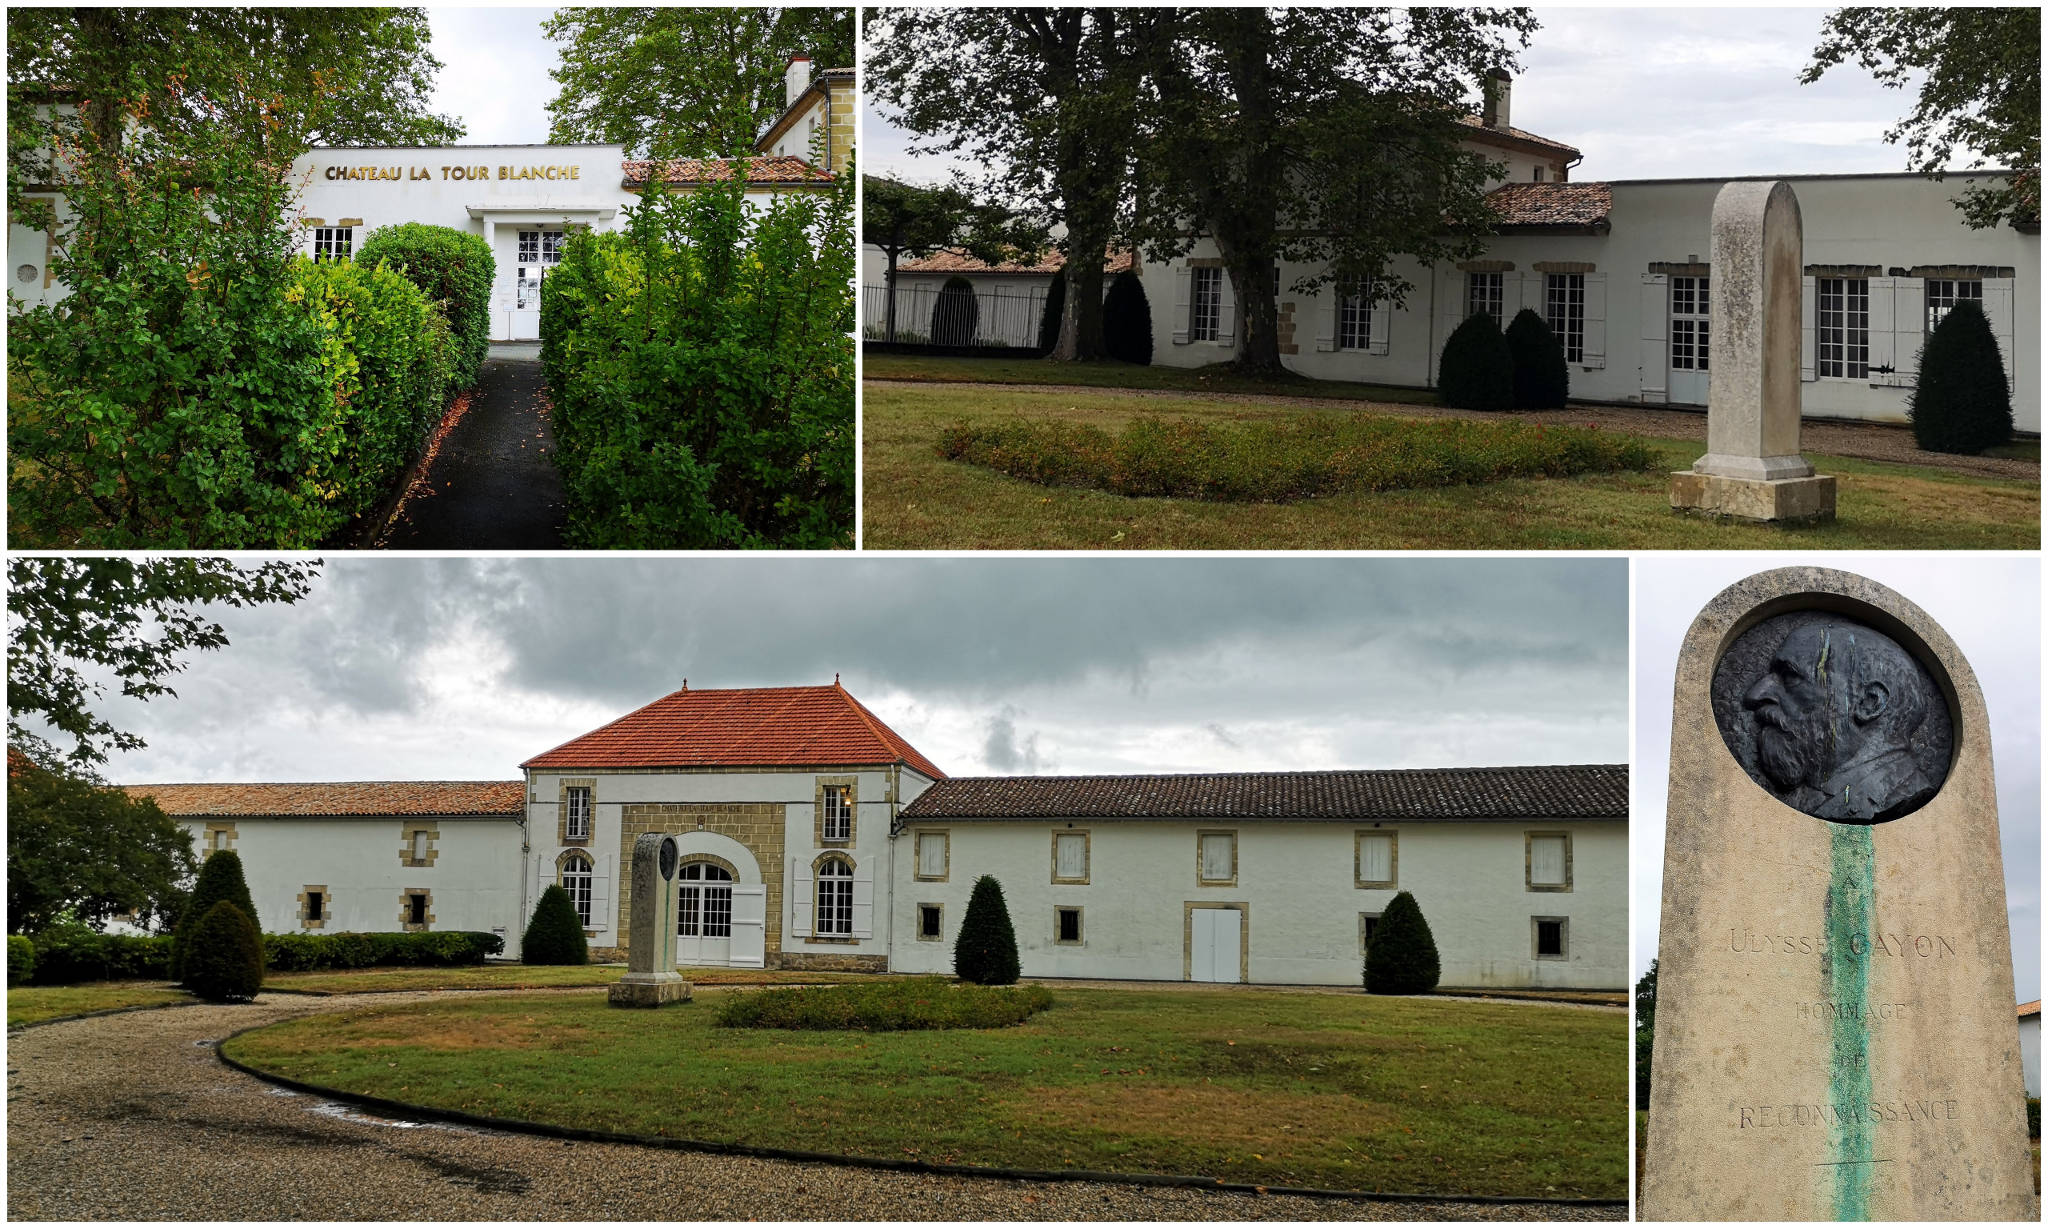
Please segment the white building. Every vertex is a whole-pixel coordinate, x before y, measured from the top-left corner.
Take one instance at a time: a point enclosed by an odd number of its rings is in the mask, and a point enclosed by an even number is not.
[[[2041,1097],[2041,1056],[2040,1047],[2041,1025],[2040,1000],[2018,1005],[2018,1022],[2025,1091],[2029,1097],[2037,1098]]]
[[[1051,249],[1035,262],[1016,260],[993,265],[964,253],[945,250],[899,261],[895,291],[897,340],[911,344],[947,344],[934,335],[933,320],[940,294],[948,284],[965,281],[976,301],[974,316],[977,327],[970,344],[989,346],[1036,347],[1044,309],[1053,280],[1063,272],[1065,254]],[[863,286],[864,337],[871,342],[888,340],[888,290],[885,269]],[[1134,253],[1127,250],[1109,252],[1103,264],[1105,296],[1112,278],[1134,267]]]
[[[1403,306],[1362,308],[1359,296],[1333,284],[1301,295],[1291,285],[1325,269],[1283,262],[1280,268],[1280,347],[1285,366],[1309,377],[1417,387],[1434,386],[1438,356],[1450,331],[1474,311],[1492,311],[1504,326],[1525,306],[1544,314],[1565,343],[1574,400],[1704,406],[1711,358],[1709,225],[1714,197],[1730,179],[1568,181],[1581,154],[1574,148],[1509,126],[1509,91],[1501,80],[1497,106],[1466,120],[1472,131],[1468,146],[1506,165],[1491,195],[1504,221],[1480,258],[1430,268],[1406,259],[1391,271],[1415,286]],[[1959,298],[1980,299],[2005,356],[2018,429],[2040,431],[2040,258],[2038,225],[1971,230],[1951,203],[1966,174],[1941,183],[1911,174],[1757,176],[1787,180],[1799,198],[1804,228],[1803,401],[1806,416],[1904,423],[1917,353],[1933,323]],[[1201,238],[1188,256],[1140,270],[1152,282],[1156,363],[1187,368],[1228,361],[1238,354],[1235,301],[1213,242]]]
[[[1446,986],[1619,988],[1627,983],[1627,769],[1619,766],[1112,777],[951,779],[838,686],[679,691],[525,762],[523,782],[132,786],[190,827],[203,851],[238,850],[265,930],[459,929],[504,933],[511,953],[544,887],[567,888],[600,955],[622,952],[632,838],[651,831],[676,835],[681,853],[678,960],[687,965],[950,973],[952,946],[975,879],[993,874],[1005,889],[1026,975],[1356,985],[1371,926],[1397,890],[1413,892],[1435,932]]]

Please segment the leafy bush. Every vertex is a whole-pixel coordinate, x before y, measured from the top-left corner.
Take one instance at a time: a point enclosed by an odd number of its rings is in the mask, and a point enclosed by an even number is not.
[[[2039,1139],[2041,1131],[2041,1100],[2037,1097],[2028,1097],[2027,1102],[2027,1114],[2029,1137],[2035,1139]]]
[[[1384,910],[1366,955],[1363,975],[1366,991],[1376,994],[1427,994],[1434,990],[1440,977],[1439,956],[1428,925],[1412,893],[1401,890]]]
[[[542,894],[522,941],[521,962],[530,965],[582,965],[588,963],[588,946],[580,919],[566,890],[559,885],[550,885]]]
[[[1103,323],[1105,351],[1111,359],[1149,366],[1153,355],[1152,319],[1148,299],[1141,279],[1134,272],[1127,270],[1114,275],[1105,298]]]
[[[1909,416],[1919,448],[1930,451],[1973,455],[2009,441],[2014,430],[2010,392],[1996,338],[1978,302],[1965,300],[1957,302],[1938,324],[1920,353],[1917,382],[1909,403]]]
[[[1014,984],[1020,975],[1020,961],[1014,932],[999,882],[993,876],[983,875],[974,884],[954,949],[955,972],[963,981],[991,986]]]
[[[1649,468],[1653,456],[1643,440],[1586,428],[1454,419],[1414,420],[1309,413],[1286,421],[1208,424],[1192,420],[1137,419],[1117,435],[1092,425],[1051,422],[1020,422],[948,428],[937,445],[938,454],[1043,485],[1105,490],[1121,495],[1280,503],[1349,492],[1434,488],[1520,478]]]
[[[1042,986],[993,988],[930,977],[911,980],[812,988],[776,989],[730,996],[721,1004],[717,1022],[723,1027],[853,1031],[895,1031],[967,1028],[978,1029],[1014,1026],[1052,1004],[1052,994]]]
[[[942,346],[971,346],[976,339],[979,323],[979,304],[973,285],[968,279],[955,275],[944,283],[935,301],[932,317],[932,333],[935,344]]]
[[[35,946],[28,937],[21,935],[9,935],[7,939],[7,981],[8,985],[27,984],[34,970],[35,964]]]
[[[542,284],[542,359],[569,505],[569,537],[579,547],[848,547],[852,546],[854,458],[852,179],[848,172],[830,195],[785,192],[762,210],[746,207],[740,181],[713,184],[681,197],[651,187],[634,209],[626,233],[569,236],[562,260]]]
[[[1526,307],[1516,315],[1507,328],[1504,338],[1511,356],[1513,404],[1517,409],[1557,409],[1565,406],[1569,391],[1569,371],[1562,343],[1542,315]]]
[[[265,935],[263,940],[268,969],[289,972],[376,967],[449,967],[477,965],[503,951],[504,939],[490,932],[353,932],[313,933],[295,932]]]
[[[1475,312],[1450,334],[1441,353],[1438,377],[1438,390],[1441,403],[1449,407],[1490,411],[1508,410],[1514,403],[1514,362],[1507,343],[1490,312]]]
[[[239,854],[230,849],[212,853],[202,865],[191,895],[172,935],[169,974],[173,980],[184,981],[192,936],[200,923],[216,903],[224,900],[232,902],[254,924],[260,925],[257,912],[248,888]]]
[[[490,329],[490,301],[495,273],[495,257],[482,237],[452,228],[420,223],[407,223],[376,228],[356,251],[355,264],[369,266],[385,262],[415,285],[445,318],[452,334],[449,388],[456,391],[473,387],[488,349]]]
[[[138,936],[100,933],[75,920],[52,925],[32,936],[34,947],[33,983],[39,985],[61,985],[104,980],[168,979],[172,940],[167,936]]]
[[[219,900],[212,905],[193,930],[185,956],[186,986],[201,998],[211,1002],[247,1001],[254,998],[263,983],[263,940],[253,920],[230,900]]]
[[[1038,334],[1037,348],[1041,356],[1050,355],[1057,346],[1064,308],[1066,293],[1066,278],[1063,273],[1053,276],[1044,304]]]

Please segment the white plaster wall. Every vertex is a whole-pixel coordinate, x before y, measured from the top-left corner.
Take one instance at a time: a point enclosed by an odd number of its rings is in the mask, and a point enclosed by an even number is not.
[[[1248,907],[1250,981],[1267,983],[1357,985],[1361,980],[1360,913],[1380,912],[1398,889],[1414,892],[1438,944],[1444,986],[1617,988],[1627,985],[1627,826],[1621,822],[1385,825],[1399,832],[1397,890],[1355,888],[1353,856],[1355,833],[1370,825],[1268,822],[1238,824],[1238,878],[1235,887],[1203,886],[1196,882],[1196,833],[1234,825],[1136,821],[1073,821],[1090,835],[1090,884],[1052,884],[1052,834],[1071,827],[1063,822],[985,822],[906,824],[896,859],[894,968],[909,972],[950,973],[953,945],[975,878],[990,873],[1002,883],[1026,975],[1184,980],[1186,902],[1244,902]],[[1531,893],[1525,887],[1524,834],[1532,830],[1573,833],[1573,891]],[[949,832],[951,868],[944,883],[915,879],[915,833],[921,829]],[[1530,919],[1537,916],[1569,919],[1569,960],[1534,960]],[[1084,908],[1084,945],[1075,947],[1052,942],[1056,906]],[[923,902],[944,906],[944,936],[939,942],[917,940],[916,907]]]
[[[2018,1025],[2025,1087],[2027,1096],[2041,1097],[2041,1083],[2040,1018],[2039,1013],[2020,1019]]]

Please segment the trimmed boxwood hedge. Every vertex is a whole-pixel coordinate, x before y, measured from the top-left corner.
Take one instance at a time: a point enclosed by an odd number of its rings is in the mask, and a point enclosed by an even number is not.
[[[263,981],[263,939],[253,920],[230,900],[216,901],[192,931],[184,958],[186,985],[196,996],[211,1002],[232,1002],[253,1000]]]
[[[1410,995],[1431,993],[1440,979],[1440,960],[1430,929],[1411,891],[1399,891],[1383,912],[1366,955],[1363,972],[1364,987],[1369,993]]]
[[[504,938],[489,932],[444,931],[440,932],[358,932],[270,934],[263,936],[268,968],[282,972],[379,967],[452,967],[478,965],[504,950]]]
[[[260,929],[260,919],[247,885],[239,853],[232,850],[220,850],[207,857],[171,937],[168,973],[173,980],[183,980],[185,963],[193,933],[214,904],[222,900],[232,901]]]
[[[1442,404],[1449,407],[1488,411],[1508,410],[1514,405],[1514,363],[1509,347],[1491,313],[1477,311],[1451,332],[1441,353],[1438,375],[1438,392]]]
[[[582,965],[588,963],[588,945],[579,916],[566,889],[557,884],[548,886],[538,901],[531,921],[523,936],[521,960],[526,965]]]
[[[450,388],[457,391],[473,387],[488,351],[490,298],[495,274],[494,254],[480,235],[419,222],[380,227],[370,232],[355,255],[355,264],[373,266],[384,261],[418,288],[446,317],[453,340]]]
[[[954,949],[955,972],[963,981],[985,985],[1009,985],[1016,982],[1020,974],[1020,958],[1012,924],[999,881],[992,876],[982,875],[974,884]]]
[[[1150,365],[1153,355],[1152,311],[1141,278],[1127,270],[1114,275],[1105,298],[1103,323],[1105,352],[1111,359],[1142,365]]]
[[[1965,300],[1957,302],[1938,324],[1921,351],[1915,389],[1910,399],[1909,416],[1919,448],[1929,451],[1973,455],[2009,441],[2013,431],[2011,398],[1998,343],[1978,302]]]
[[[1513,401],[1517,409],[1556,409],[1565,407],[1569,391],[1569,370],[1562,343],[1542,316],[1532,309],[1524,308],[1512,319],[1504,335],[1512,359]]]
[[[105,980],[169,980],[173,939],[165,934],[148,936],[98,933],[79,923],[50,928],[32,937],[36,949],[31,982],[37,985],[62,985]]]
[[[717,1021],[723,1027],[853,1031],[898,1031],[965,1028],[995,1028],[1015,1025],[1052,1005],[1052,995],[1044,986],[996,987],[954,983],[941,977],[867,984],[854,983],[820,988],[774,989],[730,996],[721,1005]]]

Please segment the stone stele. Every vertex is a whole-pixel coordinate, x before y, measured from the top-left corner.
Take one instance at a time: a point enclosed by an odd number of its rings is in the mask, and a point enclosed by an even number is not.
[[[1671,475],[1670,499],[1673,509],[1757,521],[1807,521],[1832,519],[1835,511],[1835,479],[1817,475],[1799,451],[1801,408],[1802,225],[1799,204],[1789,184],[1778,180],[1728,183],[1715,198],[1710,237],[1712,362],[1709,375],[1708,450],[1691,469]]]
[[[1678,661],[1674,700],[1651,1097],[1638,1214],[1644,1220],[2036,1220],[1988,722],[1981,690],[1957,646],[1926,613],[1885,587],[1849,572],[1791,567],[1754,575],[1719,594],[1692,623]],[[1835,822],[1794,809],[1754,781],[1730,749],[1711,709],[1716,665],[1748,630],[1782,614],[1823,610],[1882,632],[1925,666],[1953,720],[1953,757],[1935,794],[1909,813],[1882,822]]]
[[[673,835],[646,832],[635,839],[631,864],[632,886],[627,974],[609,988],[608,999],[614,1007],[655,1007],[690,1000],[694,988],[676,971],[677,887],[674,881],[679,853]]]

